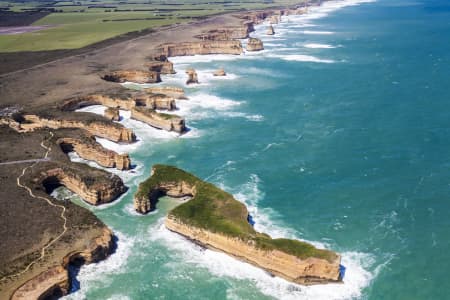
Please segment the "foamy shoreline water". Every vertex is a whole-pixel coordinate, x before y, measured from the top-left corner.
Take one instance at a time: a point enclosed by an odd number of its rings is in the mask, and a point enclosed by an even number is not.
[[[83,285],[89,289],[89,282],[108,276],[109,272],[118,272],[117,266],[124,269],[132,248],[139,243],[143,243],[147,240],[160,243],[174,252],[178,264],[189,264],[194,268],[198,265],[206,269],[215,276],[226,277],[253,282],[262,293],[280,299],[348,299],[361,296],[362,290],[367,287],[376,275],[366,270],[373,267],[373,260],[370,254],[349,251],[342,253],[342,263],[348,268],[344,284],[334,284],[306,287],[296,285],[279,278],[274,278],[257,268],[230,257],[222,253],[201,249],[177,235],[164,228],[161,217],[155,224],[151,224],[146,230],[144,236],[129,237],[120,232],[120,227],[113,231],[119,235],[119,250],[104,262],[83,267],[77,277],[83,282],[82,289],[66,298],[80,299],[84,297]],[[248,115],[238,110],[243,103],[232,99],[224,99],[202,90],[215,83],[215,79],[207,76],[212,69],[199,69],[200,80],[204,80],[203,84],[190,86],[187,90],[188,101],[177,101],[180,110],[173,112],[186,117],[188,125],[190,121],[201,120],[218,116],[242,117],[256,121],[264,121],[264,115]],[[227,187],[219,182],[215,183],[233,194],[236,199],[246,204],[255,221],[257,230],[268,233],[274,237],[300,238],[299,234],[294,232],[278,221],[272,220],[270,208],[262,208],[257,204],[264,196],[260,188],[261,183],[257,174],[251,174],[248,182],[236,187]],[[184,70],[189,64],[244,59],[279,58],[284,60],[300,62],[333,63],[334,60],[303,54],[279,54],[276,49],[248,55],[238,56],[216,55],[172,58],[176,70]],[[154,129],[140,122],[132,120],[127,116],[120,123],[136,131],[140,142],[130,145],[121,145],[101,139],[97,139],[104,147],[120,152],[135,152],[143,149],[156,140],[163,143],[176,139],[176,135]],[[311,8],[309,15],[286,17],[301,28],[303,24],[313,27],[312,21],[343,7],[373,1],[363,1],[350,0],[325,2],[323,6]],[[180,71],[177,75],[163,76],[163,85],[169,84],[184,85],[184,72]],[[299,30],[305,34],[312,35],[330,35],[334,32],[323,30]],[[314,49],[332,49],[333,46],[316,43],[304,44],[304,47]],[[91,107],[82,110],[102,114],[102,107]],[[266,24],[256,25],[256,36],[260,36]],[[271,39],[264,36],[264,40],[283,41],[278,35]],[[241,74],[232,74],[227,80],[237,80]],[[329,246],[318,242],[308,241],[320,247]],[[282,27],[284,22],[274,27]],[[199,134],[196,138],[203,138]]]

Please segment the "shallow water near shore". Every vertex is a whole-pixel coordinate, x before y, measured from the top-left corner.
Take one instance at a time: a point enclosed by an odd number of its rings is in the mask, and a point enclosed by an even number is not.
[[[190,100],[176,102],[180,109],[174,113],[185,116],[191,131],[182,137],[154,129],[125,115],[121,123],[136,130],[139,142],[133,145],[118,145],[99,139],[104,146],[120,152],[129,152],[136,169],[131,172],[117,172],[131,189],[120,200],[104,207],[90,207],[74,197],[74,201],[90,209],[118,235],[118,250],[105,261],[83,267],[77,275],[81,287],[65,299],[446,299],[450,293],[450,284],[444,273],[450,265],[446,252],[449,248],[450,220],[447,215],[450,210],[448,177],[450,162],[449,62],[450,58],[450,6],[443,0],[380,0],[376,2],[351,0],[326,3],[323,7],[311,9],[307,16],[292,16],[275,26],[276,36],[265,36],[266,25],[258,26],[255,35],[264,41],[265,51],[237,56],[217,55],[173,58],[177,74],[163,77],[163,85],[184,85],[186,68],[195,67],[202,84],[189,86],[185,91]],[[256,222],[256,229],[277,237],[297,238],[340,252],[347,270],[343,284],[303,287],[270,276],[263,271],[219,253],[202,249],[165,229],[163,225],[164,215],[177,204],[177,199],[161,198],[155,212],[142,217],[133,212],[132,198],[138,183],[147,177],[153,163],[166,163],[185,169],[231,193],[247,205]],[[210,73],[222,66],[230,76],[225,78],[213,78]],[[82,110],[101,113],[103,107],[89,107]]]

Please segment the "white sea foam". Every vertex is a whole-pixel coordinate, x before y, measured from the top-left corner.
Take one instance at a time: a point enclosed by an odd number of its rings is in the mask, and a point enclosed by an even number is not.
[[[116,251],[105,260],[87,265],[82,266],[77,276],[77,279],[80,283],[81,289],[63,298],[64,299],[70,299],[77,300],[86,299],[86,293],[90,287],[103,286],[107,286],[111,284],[113,280],[110,274],[120,274],[128,271],[128,269],[124,267],[132,254],[136,238],[129,237],[116,230],[113,230],[115,235],[118,237],[117,247]]]
[[[216,276],[233,278],[239,280],[245,280],[255,284],[260,291],[265,294],[280,299],[347,299],[361,296],[361,292],[363,288],[369,285],[374,276],[364,269],[364,267],[371,267],[373,263],[372,257],[366,254],[355,252],[344,252],[342,255],[342,262],[347,268],[344,284],[332,284],[308,287],[296,285],[278,277],[273,277],[263,270],[254,266],[231,257],[223,253],[201,248],[189,241],[165,228],[162,217],[155,229],[154,225],[149,231],[150,240],[161,242],[167,247],[175,251],[176,260],[168,264],[170,266],[174,268],[178,268],[176,261],[181,264],[190,264],[196,267],[203,267]]]
[[[326,59],[321,59],[313,56],[307,55],[293,54],[281,55],[277,54],[273,54],[268,57],[270,57],[279,58],[288,61],[310,62],[319,63],[332,63],[336,62],[334,60]]]
[[[335,48],[337,47],[332,45],[326,44],[310,43],[306,44],[305,44],[302,46],[306,48],[319,49],[330,49]]]

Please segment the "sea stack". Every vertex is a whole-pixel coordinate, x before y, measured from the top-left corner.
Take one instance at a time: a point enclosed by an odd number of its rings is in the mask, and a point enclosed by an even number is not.
[[[226,73],[224,69],[222,68],[221,68],[217,70],[212,74],[215,76],[226,76]]]
[[[264,50],[263,42],[260,39],[256,38],[249,38],[248,41],[246,49],[248,51],[259,51]]]
[[[269,25],[269,26],[266,32],[266,35],[274,35],[275,33],[274,29],[272,25]]]
[[[186,71],[187,76],[188,74],[188,78],[186,82],[187,85],[196,83],[197,84],[199,83],[198,78],[198,76],[195,70],[191,68],[187,70]]]

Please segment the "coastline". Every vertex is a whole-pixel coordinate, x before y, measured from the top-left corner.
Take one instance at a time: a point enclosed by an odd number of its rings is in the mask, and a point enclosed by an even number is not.
[[[163,31],[133,40],[123,42],[118,45],[114,45],[86,54],[79,56],[67,58],[28,70],[30,73],[25,75],[20,72],[4,76],[5,80],[2,84],[0,92],[1,99],[9,99],[5,105],[9,105],[15,102],[19,102],[18,99],[25,96],[17,92],[19,90],[24,91],[26,95],[37,94],[37,90],[51,90],[50,93],[40,94],[33,105],[47,104],[77,94],[76,90],[83,86],[83,92],[93,92],[104,91],[117,86],[99,79],[98,72],[99,64],[103,64],[107,65],[107,69],[111,70],[117,67],[124,67],[136,69],[141,69],[144,62],[143,56],[155,45],[167,38],[167,35],[173,35],[172,27]],[[199,27],[195,24],[180,25],[184,28],[175,28],[181,31],[175,34],[182,35],[185,31],[194,32],[198,32],[215,27],[218,23],[224,25],[229,25],[229,23],[219,23],[222,22],[229,22],[233,25],[236,20],[231,19],[232,14],[225,16],[215,16],[201,21]],[[29,90],[18,89],[18,87],[30,81],[37,85],[39,81],[35,79],[39,76],[46,77],[47,81],[44,87],[31,86]],[[145,44],[147,38],[155,38],[155,34],[157,37],[151,46]],[[126,51],[123,50],[119,51],[120,55],[110,55],[115,51],[122,46],[126,46]],[[133,59],[126,55],[128,51],[133,54]],[[79,58],[83,63],[76,66]],[[188,41],[194,40],[195,36],[191,36]],[[139,49],[136,56],[135,49]],[[114,65],[109,63],[114,60]],[[88,64],[96,64],[95,67]],[[68,82],[61,85],[60,82]],[[118,61],[114,59],[121,57]],[[41,74],[48,74],[48,77]],[[71,73],[66,71],[71,69]],[[127,59],[130,59],[129,64]]]

